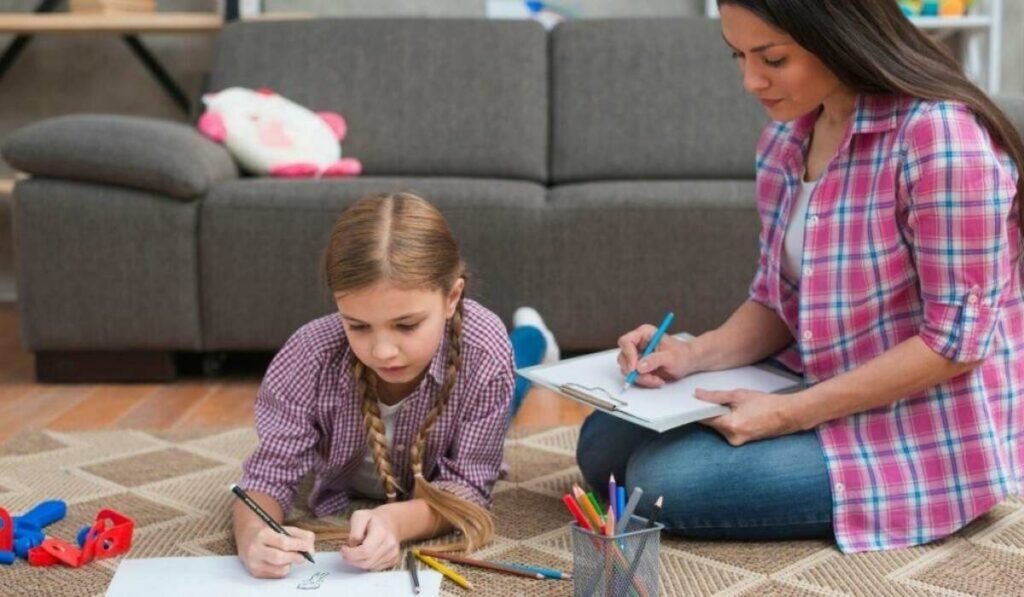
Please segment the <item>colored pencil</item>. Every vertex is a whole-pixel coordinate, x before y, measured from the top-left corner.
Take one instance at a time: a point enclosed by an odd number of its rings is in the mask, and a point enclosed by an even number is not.
[[[535,572],[544,576],[544,577],[559,580],[572,580],[572,574],[565,572],[536,566],[504,562],[498,562],[501,564],[515,568],[520,568],[527,571]]]
[[[624,485],[619,485],[617,489],[615,507],[616,505],[616,510],[617,530],[621,523],[627,502],[626,497],[626,491]]]
[[[618,495],[617,486],[614,475],[611,473],[608,484],[608,496],[610,509],[616,513],[616,516],[619,512],[617,505],[617,497]]]
[[[580,508],[578,502],[573,497],[568,494],[563,496],[563,501],[575,519],[578,525],[585,530],[592,531],[592,527],[586,518],[586,516]]]
[[[413,552],[410,550],[407,551],[406,560],[407,567],[410,573],[413,586],[413,592],[416,594],[420,594],[421,588],[418,576],[418,571],[415,558]]]
[[[643,493],[643,489],[639,487],[635,487],[625,507],[622,515],[617,522],[617,534],[623,533],[628,527],[629,520],[631,519]]]
[[[429,566],[433,568],[460,586],[469,590],[474,590],[473,585],[465,578],[450,568],[441,563],[432,557],[419,553],[419,549],[414,549],[413,552],[416,557]]]
[[[453,555],[441,552],[425,549],[418,549],[419,553],[431,557],[445,560],[469,566],[492,570],[499,572],[541,580],[545,578],[543,574],[536,572],[527,571],[503,564]]]
[[[594,491],[590,491],[586,493],[586,495],[593,505],[595,510],[598,514],[603,524],[604,520],[603,511],[600,503],[593,492]]]
[[[632,578],[639,566],[647,542],[651,534],[647,532],[641,540],[631,565],[628,572],[628,578]],[[663,496],[659,496],[652,508],[651,514],[645,527],[647,530],[654,528],[661,513],[663,504]]]

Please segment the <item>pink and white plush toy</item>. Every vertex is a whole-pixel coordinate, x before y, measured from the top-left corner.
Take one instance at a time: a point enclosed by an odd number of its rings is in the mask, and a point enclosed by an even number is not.
[[[216,142],[223,143],[245,171],[252,174],[285,177],[353,176],[361,174],[362,166],[358,159],[341,157],[341,141],[346,136],[347,125],[341,115],[333,112],[314,112],[268,89],[252,90],[240,87],[232,87],[216,93],[205,94],[202,99],[206,107],[198,122],[199,131]]]

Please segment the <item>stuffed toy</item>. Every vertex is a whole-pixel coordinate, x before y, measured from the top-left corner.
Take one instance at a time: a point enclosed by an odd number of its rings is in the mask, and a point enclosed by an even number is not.
[[[314,112],[268,89],[252,90],[240,87],[232,87],[216,93],[205,94],[202,98],[206,109],[199,119],[197,126],[201,133],[216,142],[223,143],[244,170],[251,174],[282,177],[356,176],[362,172],[362,166],[358,159],[341,157],[341,141],[346,136],[347,125],[341,115],[333,112]]]

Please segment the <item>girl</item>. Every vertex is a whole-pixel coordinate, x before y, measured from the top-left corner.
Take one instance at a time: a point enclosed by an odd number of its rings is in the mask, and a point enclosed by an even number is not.
[[[310,470],[316,475],[308,504],[316,516],[344,511],[353,495],[384,499],[386,504],[351,514],[347,545],[340,553],[353,566],[373,570],[391,567],[398,561],[400,543],[460,531],[463,549],[472,550],[487,543],[492,537],[491,492],[499,473],[514,384],[512,346],[498,317],[465,296],[466,273],[455,241],[442,215],[424,199],[404,193],[360,200],[345,211],[332,230],[326,256],[326,275],[340,313],[312,321],[293,335],[272,361],[256,398],[256,421],[260,444],[244,465],[243,487],[279,523],[289,511],[300,480]],[[241,503],[234,504],[234,528],[239,557],[253,576],[282,577],[301,559],[300,551],[313,552],[313,532],[286,526],[292,537],[276,534]],[[513,330],[513,341],[519,345],[519,367],[556,355],[558,350],[535,310],[518,311],[515,322],[535,325]]]
[[[1017,403],[1024,387],[1024,312],[1020,276],[1020,209],[1024,142],[991,100],[963,76],[955,62],[906,19],[893,0],[719,0],[723,36],[738,62],[746,90],[759,98],[774,121],[762,134],[757,151],[757,197],[762,226],[760,263],[748,299],[722,326],[684,344],[666,336],[651,356],[639,362],[640,385],[654,386],[698,371],[732,368],[774,356],[802,374],[809,387],[791,395],[772,395],[742,390],[698,393],[697,398],[729,406],[731,413],[659,436],[599,414],[587,419],[578,445],[580,465],[591,484],[600,488],[610,472],[652,495],[671,495],[662,520],[678,533],[700,537],[777,539],[834,535],[843,552],[888,549],[924,543],[953,533],[1019,489],[1024,476],[1024,411]],[[620,338],[622,371],[631,371],[654,329],[646,325]]]

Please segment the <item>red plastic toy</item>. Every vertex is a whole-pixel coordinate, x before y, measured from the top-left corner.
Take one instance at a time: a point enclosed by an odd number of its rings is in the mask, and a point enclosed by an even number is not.
[[[65,541],[55,538],[49,537],[39,546],[29,551],[29,563],[34,566],[47,566],[59,563],[76,568],[98,559],[113,557],[127,552],[131,546],[134,527],[134,520],[112,509],[105,509],[100,511],[92,528],[88,531],[81,549]]]
[[[2,528],[0,528],[0,551],[9,551],[13,550],[13,525],[12,520],[7,510],[0,508],[0,524],[2,524]]]

